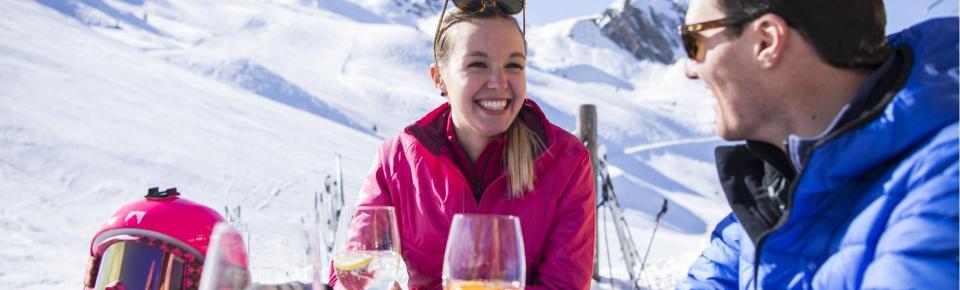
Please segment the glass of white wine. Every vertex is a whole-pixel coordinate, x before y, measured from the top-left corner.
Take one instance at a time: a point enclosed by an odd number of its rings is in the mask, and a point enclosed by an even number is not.
[[[360,206],[353,210],[347,209],[346,213],[354,213],[343,218],[338,227],[333,264],[334,271],[337,278],[337,287],[349,290],[374,289],[390,289],[398,279],[402,261],[400,254],[400,241],[394,208],[389,206]]]
[[[524,289],[526,273],[525,253],[519,219],[514,216],[498,215],[458,214],[454,216],[448,239],[444,258],[443,273],[443,285],[446,290],[501,290]]]

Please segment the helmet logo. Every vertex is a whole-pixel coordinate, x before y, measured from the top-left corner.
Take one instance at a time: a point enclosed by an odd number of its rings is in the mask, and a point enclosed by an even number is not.
[[[145,212],[143,211],[132,211],[128,213],[125,219],[125,221],[129,221],[131,217],[136,217],[137,223],[137,224],[141,223],[143,216],[144,218]]]

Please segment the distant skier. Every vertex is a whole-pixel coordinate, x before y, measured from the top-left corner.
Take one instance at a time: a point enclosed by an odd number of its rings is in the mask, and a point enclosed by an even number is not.
[[[715,150],[720,179],[733,212],[717,225],[710,245],[690,269],[688,277],[679,284],[680,289],[958,289],[958,279],[958,89],[958,19],[953,18],[929,20],[885,38],[885,12],[882,0],[818,0],[796,1],[749,0],[692,0],[680,33],[690,61],[685,72],[689,78],[702,80],[716,98],[717,133],[726,140],[747,140],[745,145],[719,147]]]
[[[194,290],[198,289],[211,232],[216,224],[225,221],[217,212],[205,206],[181,198],[175,188],[162,191],[152,187],[144,199],[125,205],[115,212],[95,235],[90,246],[90,261],[83,289],[111,290],[134,289]],[[249,286],[250,280],[245,249],[239,247],[228,253],[226,259],[237,279],[236,284]]]
[[[446,102],[383,144],[358,197],[358,205],[388,205],[396,208],[403,257],[409,273],[409,289],[440,289],[444,251],[453,215],[461,213],[514,215],[519,217],[526,254],[527,289],[590,289],[595,233],[595,189],[589,153],[576,137],[548,121],[538,105],[526,98],[525,70],[527,54],[522,28],[511,15],[522,12],[523,0],[472,1],[452,0],[460,9],[442,14],[434,50],[437,62],[430,67],[430,74],[440,94]]]

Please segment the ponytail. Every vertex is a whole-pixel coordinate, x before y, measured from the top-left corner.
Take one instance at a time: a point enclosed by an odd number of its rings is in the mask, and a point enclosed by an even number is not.
[[[545,146],[539,136],[523,123],[519,115],[513,122],[506,133],[506,143],[504,155],[504,161],[506,169],[508,173],[509,189],[509,198],[521,198],[525,192],[533,190],[536,177],[535,174],[535,160],[538,152],[544,150]]]

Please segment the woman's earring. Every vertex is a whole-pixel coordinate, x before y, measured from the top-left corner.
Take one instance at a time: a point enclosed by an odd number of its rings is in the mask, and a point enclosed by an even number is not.
[[[446,97],[447,95],[448,94],[444,91],[445,92],[441,92],[440,94],[442,97]]]

